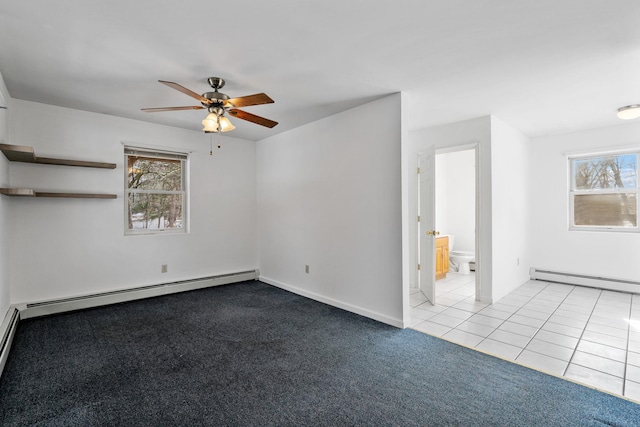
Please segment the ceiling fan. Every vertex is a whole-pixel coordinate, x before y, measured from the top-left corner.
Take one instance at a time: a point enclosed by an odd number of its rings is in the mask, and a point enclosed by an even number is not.
[[[268,95],[261,93],[235,98],[231,98],[227,95],[218,91],[225,85],[225,80],[219,77],[208,77],[208,83],[215,90],[212,92],[206,92],[201,95],[173,82],[159,80],[159,82],[183,93],[201,102],[202,106],[165,107],[155,108],[141,108],[145,112],[157,112],[187,110],[194,110],[207,109],[209,113],[202,123],[204,127],[203,132],[208,133],[226,132],[236,128],[234,127],[225,115],[226,112],[235,117],[270,128],[275,126],[279,123],[236,108],[264,104],[275,103]]]

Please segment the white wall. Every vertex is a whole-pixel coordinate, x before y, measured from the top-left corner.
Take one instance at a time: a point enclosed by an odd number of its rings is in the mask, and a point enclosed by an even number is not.
[[[531,144],[529,138],[492,115],[491,127],[492,212],[493,228],[492,246],[493,250],[493,299],[498,300],[525,282],[529,279],[531,230],[530,214],[532,206],[529,169],[531,165],[530,148]]]
[[[261,141],[257,145],[258,173],[258,263],[262,281],[401,327],[403,321],[401,190],[401,94],[395,94]],[[305,274],[305,265],[310,265],[310,272]]]
[[[202,133],[13,99],[9,140],[12,144],[33,146],[37,155],[44,157],[61,157],[117,163],[117,168],[113,170],[26,164],[13,162],[9,165],[11,186],[48,190],[117,193],[117,200],[34,198],[3,198],[2,205],[9,205],[11,216],[11,296],[13,302],[25,302],[106,291],[252,269],[256,268],[256,207],[255,142],[223,137],[222,149],[209,156],[209,138]],[[190,176],[191,180],[190,233],[138,236],[124,236],[124,189],[123,142],[191,151]],[[160,264],[168,263],[168,273],[160,274]]]
[[[449,152],[436,155],[436,229],[445,234],[454,235],[454,250],[474,252],[476,248],[475,235],[475,150],[469,148],[468,150]]]
[[[409,224],[410,249],[413,253],[410,257],[414,266],[411,270],[410,282],[414,284],[416,280],[417,250],[417,223],[415,219],[417,214],[417,155],[431,147],[438,149],[449,147],[477,144],[479,152],[478,170],[481,199],[479,201],[480,207],[479,211],[481,223],[477,233],[478,243],[481,250],[476,252],[477,274],[481,283],[481,291],[478,297],[483,301],[492,302],[492,241],[491,197],[491,118],[487,116],[471,120],[409,132],[407,147],[408,194],[410,198],[408,218],[404,218]]]
[[[448,206],[449,194],[447,188],[447,154],[442,154],[440,155],[436,155],[434,160],[435,168],[435,230],[439,231],[443,234],[449,234],[448,211]]]
[[[10,304],[10,268],[9,255],[10,251],[9,232],[10,228],[9,217],[9,207],[7,198],[0,195],[0,323]],[[9,163],[4,155],[0,155],[0,187],[8,187],[9,183]],[[8,124],[7,119],[8,113],[8,109],[0,109],[0,143],[7,143]],[[8,92],[1,75],[0,76],[0,106],[4,107],[8,107],[11,99]]]
[[[531,144],[532,220],[532,254],[531,265],[539,269],[580,274],[601,277],[636,281],[640,280],[640,233],[591,232],[568,231],[568,171],[567,154],[576,154],[623,147],[640,147],[640,123],[632,122],[627,124],[561,135],[537,138],[533,139]]]

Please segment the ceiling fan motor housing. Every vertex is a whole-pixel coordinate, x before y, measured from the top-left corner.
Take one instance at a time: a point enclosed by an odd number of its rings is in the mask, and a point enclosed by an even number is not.
[[[225,111],[226,111],[222,104],[215,104],[213,105],[208,107],[207,110],[210,112],[208,113],[213,113],[217,116],[221,116],[224,115]]]
[[[221,78],[217,77],[209,77],[208,80],[209,85],[217,91],[219,89],[223,88],[225,84],[225,80]]]
[[[219,77],[209,77],[208,82],[215,92],[207,92],[201,95],[211,101],[206,103],[202,101],[202,105],[209,108],[214,107],[221,107],[225,105],[225,101],[229,99],[228,95],[218,92],[225,84],[225,80]]]
[[[201,95],[207,99],[211,101],[207,103],[203,102],[202,101],[202,105],[206,107],[218,105],[223,105],[225,101],[229,99],[229,96],[225,94],[215,91],[217,92],[207,92]]]

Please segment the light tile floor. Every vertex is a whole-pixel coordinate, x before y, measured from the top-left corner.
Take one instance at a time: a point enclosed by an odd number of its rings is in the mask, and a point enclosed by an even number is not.
[[[436,284],[436,305],[432,305],[418,289],[411,289],[411,307],[412,328],[436,336],[499,356],[539,370],[572,379],[581,383],[640,402],[640,295],[538,281],[529,281],[495,303],[488,304],[475,301],[475,277],[473,272],[468,276],[452,273]]]

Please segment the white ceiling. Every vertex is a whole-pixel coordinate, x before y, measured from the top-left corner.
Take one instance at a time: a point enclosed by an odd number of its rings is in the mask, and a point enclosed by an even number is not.
[[[220,2],[209,0],[132,0],[86,1],[19,0],[0,3],[0,71],[13,98],[27,100],[198,130],[205,115],[203,111],[143,113],[141,107],[199,105],[198,101],[156,82],[160,79],[174,81],[200,94],[210,90],[206,77],[221,76],[228,82],[222,92],[234,97],[266,91],[276,104],[248,107],[244,110],[281,122],[272,130],[234,118],[236,137],[258,140],[398,91],[408,92],[408,127],[413,129],[493,114],[531,137],[624,123],[615,117],[617,107],[640,102],[640,2],[632,0],[403,0],[393,2],[377,0],[239,0]]]

